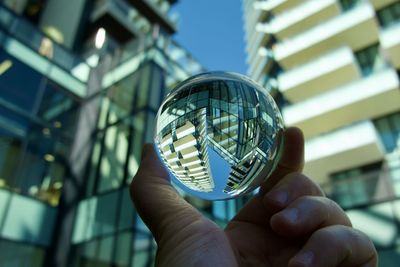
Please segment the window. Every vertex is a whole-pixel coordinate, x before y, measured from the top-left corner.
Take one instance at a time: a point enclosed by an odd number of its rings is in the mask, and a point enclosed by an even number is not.
[[[379,162],[368,165],[334,173],[330,175],[331,182],[328,186],[324,186],[327,195],[337,202],[343,207],[346,208],[358,205],[366,204],[372,201],[376,196],[377,183],[379,179],[382,163]]]
[[[360,68],[363,75],[366,76],[370,75],[374,72],[384,68],[385,67],[385,63],[379,52],[379,48],[378,44],[374,44],[363,49],[355,52],[355,55]]]
[[[0,49],[0,63],[6,61],[11,62],[10,66],[0,77],[0,100],[16,107],[22,110],[30,113],[34,112],[38,101],[38,96],[40,93],[40,86],[43,76],[38,73],[5,52],[4,50]],[[28,91],[27,84],[29,84],[29,89]]]
[[[44,257],[44,251],[42,248],[24,244],[4,240],[0,240],[0,266],[21,266],[40,267],[42,266]]]
[[[342,10],[346,11],[354,7],[359,2],[361,1],[359,0],[340,0],[340,3],[342,7]]]
[[[44,126],[40,124],[34,123],[29,119],[5,108],[0,105],[0,187],[15,192],[21,193],[41,200],[55,206],[58,204],[65,175],[65,158],[69,153],[69,141],[63,138],[50,128]]]
[[[377,129],[386,152],[390,153],[394,151],[400,147],[400,112],[392,114],[379,118],[374,121],[375,126]]]
[[[400,21],[400,2],[396,2],[396,3],[390,5],[378,11],[377,10],[377,15],[380,25],[384,28],[392,25],[395,23]]]

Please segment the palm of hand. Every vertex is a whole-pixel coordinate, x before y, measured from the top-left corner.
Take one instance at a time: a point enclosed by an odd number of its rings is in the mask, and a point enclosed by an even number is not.
[[[239,262],[238,266],[287,266],[289,261],[301,248],[303,244],[301,240],[281,236],[274,232],[268,223],[262,225],[241,221],[236,221],[234,220],[229,223],[225,232],[231,242],[231,247],[235,250]]]
[[[175,233],[174,237],[159,243],[159,250],[157,256],[157,262],[175,266],[281,266],[286,266],[291,258],[299,251],[303,244],[302,240],[284,237],[279,235],[273,231],[269,224],[271,214],[263,213],[257,215],[266,219],[265,222],[249,221],[242,221],[238,219],[234,219],[228,223],[225,231],[204,217],[200,217],[187,226]],[[252,202],[261,201],[257,196]]]

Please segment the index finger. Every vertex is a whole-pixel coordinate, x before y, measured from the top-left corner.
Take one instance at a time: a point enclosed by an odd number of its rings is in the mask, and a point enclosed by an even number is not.
[[[304,137],[302,131],[298,128],[294,127],[290,127],[285,130],[284,139],[284,145],[282,155],[280,160],[275,170],[269,178],[261,185],[260,190],[260,194],[262,195],[269,191],[276,184],[285,176],[290,173],[295,172],[302,172],[304,165]]]
[[[262,202],[263,196],[282,178],[289,173],[294,172],[301,172],[304,165],[304,138],[302,132],[299,128],[291,127],[284,131],[284,142],[282,155],[280,161],[272,175],[263,183],[260,189],[260,193],[251,199],[239,212],[234,218],[233,221],[243,221],[258,224],[269,224],[269,215]]]

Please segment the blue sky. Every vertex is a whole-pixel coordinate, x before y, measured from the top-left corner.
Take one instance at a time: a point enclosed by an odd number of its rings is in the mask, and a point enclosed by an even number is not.
[[[176,40],[183,46],[190,51],[195,58],[209,70],[215,70],[232,71],[246,74],[247,67],[245,61],[245,49],[242,14],[242,0],[179,0],[174,9],[180,15],[180,21],[177,34],[175,36]]]

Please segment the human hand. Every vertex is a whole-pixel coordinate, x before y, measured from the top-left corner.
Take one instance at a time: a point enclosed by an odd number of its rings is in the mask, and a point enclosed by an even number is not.
[[[228,224],[225,231],[206,218],[180,196],[170,184],[168,174],[160,162],[152,146],[146,144],[143,150],[142,163],[130,187],[131,197],[140,215],[153,234],[158,245],[156,260],[156,266],[289,266],[293,267],[308,266],[377,266],[377,254],[371,241],[362,233],[352,228],[349,219],[341,208],[334,202],[324,197],[322,190],[311,180],[302,174],[304,143],[301,131],[296,128],[290,128],[285,131],[285,145],[281,160],[273,175],[261,186],[260,193],[251,199]]]

